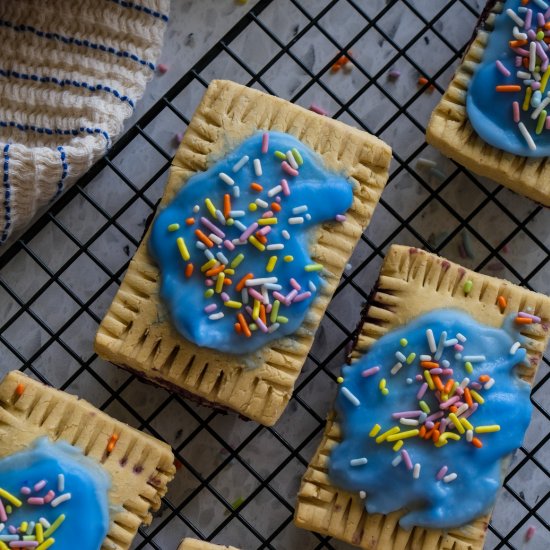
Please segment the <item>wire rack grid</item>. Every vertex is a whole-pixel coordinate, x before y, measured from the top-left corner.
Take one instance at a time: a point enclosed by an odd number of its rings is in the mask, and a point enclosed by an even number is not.
[[[352,338],[362,305],[375,281],[385,251],[391,242],[421,246],[480,271],[499,276],[541,292],[549,293],[550,212],[470,173],[424,144],[424,132],[429,115],[451,78],[483,6],[479,0],[261,0],[115,144],[111,151],[0,257],[0,358],[2,371],[18,368],[49,384],[80,395],[112,415],[172,444],[180,467],[153,525],[140,530],[134,548],[173,549],[184,535],[232,544],[245,549],[335,549],[348,547],[333,539],[299,530],[292,525],[293,506],[300,478],[318,443],[336,389],[335,380]],[[146,386],[129,374],[100,360],[92,351],[93,335],[117,288],[163,188],[175,146],[173,136],[184,129],[211,78],[230,78],[308,107],[314,101],[334,117],[375,134],[392,145],[394,152],[390,180],[372,221],[354,253],[324,319],[287,411],[273,429],[198,407],[180,397]],[[529,549],[548,548],[550,541],[549,402],[547,357],[532,392],[533,418],[527,435],[506,477],[488,533],[486,548],[523,548],[526,526],[539,527]],[[331,65],[343,54],[351,51],[352,72],[331,72]],[[435,169],[416,165],[421,156],[436,161]],[[387,75],[394,68],[402,74],[393,82]],[[428,78],[426,85],[417,85],[419,75]]]

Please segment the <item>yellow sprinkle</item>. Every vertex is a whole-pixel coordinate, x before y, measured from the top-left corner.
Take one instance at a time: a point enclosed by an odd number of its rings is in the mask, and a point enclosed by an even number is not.
[[[379,424],[375,424],[372,428],[369,434],[370,437],[374,437],[378,434],[381,429],[381,427]]]
[[[408,343],[408,340],[404,338],[401,338],[400,340],[400,344],[402,347],[406,347]]]
[[[546,110],[542,110],[540,114],[537,122],[536,129],[535,131],[537,135],[542,133],[546,120],[547,115],[547,111]]]
[[[228,275],[233,275],[235,274],[235,270],[230,268],[226,268],[224,271],[225,274]]]
[[[258,319],[260,311],[260,301],[256,299],[254,301],[252,317],[254,320]]]
[[[8,546],[2,541],[0,541],[0,550],[10,550]]]
[[[541,84],[540,89],[541,93],[544,94],[546,86],[547,86],[548,80],[550,76],[550,67],[548,67],[541,80]]]
[[[172,223],[174,224],[170,224],[167,229],[168,229],[169,232],[173,232],[178,230],[180,229],[180,225],[177,223]]]
[[[461,434],[465,433],[465,429],[464,427],[459,420],[455,413],[450,413],[448,416],[456,428],[459,433]]]
[[[253,203],[249,203],[249,205],[248,207],[250,211],[254,212],[256,211],[258,207],[257,204]]]
[[[37,542],[41,543],[44,541],[43,532],[43,528],[42,524],[38,523],[37,523],[35,527],[35,530]]]
[[[283,324],[289,323],[288,322],[288,318],[284,316],[281,316],[279,315],[276,320],[276,322]]]
[[[473,430],[474,428],[472,424],[465,418],[461,417],[460,420],[461,423],[464,427],[465,428],[469,430]]]
[[[323,265],[318,263],[313,263],[315,264],[309,264],[304,267],[305,271],[308,272],[320,271],[323,269]]]
[[[430,373],[426,368],[424,371],[424,377],[428,385],[429,389],[433,391],[435,389],[435,385],[433,381],[432,377]]]
[[[26,533],[28,527],[28,523],[29,522],[23,521],[20,526],[20,528],[19,528],[22,533]]]
[[[424,413],[428,414],[431,412],[429,407],[425,401],[424,400],[420,400],[422,401],[419,401],[419,406]]]
[[[221,293],[223,289],[223,285],[225,278],[225,274],[222,272],[217,275],[217,278],[215,288],[215,292],[219,294],[220,293]]]
[[[265,250],[265,246],[256,239],[257,238],[251,235],[248,239],[250,243],[258,249],[258,250],[263,252]]]
[[[387,388],[382,388],[381,391],[382,395],[387,396],[389,393],[389,389]]]
[[[258,225],[262,226],[263,225],[270,225],[277,224],[278,222],[277,218],[273,217],[269,218],[262,218],[258,220]]]
[[[406,361],[407,364],[411,364],[415,359],[416,357],[416,353],[412,352],[414,353],[410,353],[407,358]]]
[[[177,245],[181,255],[184,260],[187,261],[190,259],[190,255],[184,240],[182,237],[178,237],[177,240]]]
[[[443,432],[445,433],[441,434],[438,440],[435,444],[436,447],[440,447],[448,443],[447,439],[459,440],[461,439],[459,435],[452,432]]]
[[[471,291],[473,287],[473,281],[469,280],[468,280],[464,283],[463,290],[465,294],[469,294]]]
[[[303,164],[303,159],[300,153],[297,148],[292,148],[291,151],[295,159],[297,164],[300,166]]]
[[[456,390],[459,386],[459,383],[455,381],[451,390],[449,394],[449,397],[453,397],[454,393],[455,395]]]
[[[240,253],[232,260],[232,261],[230,265],[232,269],[233,268],[236,268],[244,259],[244,254]]]
[[[201,272],[205,272],[218,263],[217,260],[213,259],[211,259],[201,266]]]
[[[204,294],[205,297],[208,298],[212,297],[214,294],[214,290],[211,288],[210,288],[206,290]]]
[[[266,271],[270,273],[273,271],[277,262],[277,256],[271,256],[269,260],[266,267]]]
[[[336,382],[340,384],[344,382],[344,378],[342,376],[338,376],[340,377],[337,377]]]
[[[226,221],[226,225],[231,226],[235,223],[234,222],[233,218],[227,218]]]
[[[64,521],[66,516],[62,513],[51,525],[44,533],[44,538],[47,539],[56,531],[63,522]],[[46,540],[44,544],[46,544],[47,541]]]
[[[45,550],[50,547],[55,543],[55,539],[51,538],[48,539],[41,544],[34,549],[36,550]]]
[[[275,323],[278,316],[279,309],[280,305],[280,301],[276,299],[273,303],[272,308],[270,315],[270,321],[271,323]]]
[[[0,489],[0,497],[4,498],[4,499],[9,501],[12,504],[17,507],[21,507],[22,503],[19,499],[7,491],[1,488]]]
[[[523,111],[527,111],[529,109],[531,98],[532,92],[532,88],[529,86],[528,88],[527,86],[525,98],[522,107]]]
[[[484,399],[479,393],[474,390],[470,390],[470,393],[472,397],[476,402],[480,404],[484,404],[485,400]]]
[[[213,217],[216,217],[216,209],[212,202],[209,198],[206,198],[205,200],[205,204],[208,210]]]
[[[400,432],[400,429],[397,425],[378,436],[375,441],[379,444],[386,440],[388,437],[397,433]]]
[[[224,301],[224,305],[231,308],[238,309],[242,307],[242,303],[237,301],[229,300],[225,302]]]
[[[386,387],[386,379],[384,378],[382,378],[379,383],[379,389],[381,389],[381,390]]]
[[[285,257],[283,258],[285,262],[292,262],[294,260],[293,256],[289,255],[285,255],[287,256],[283,256]]]
[[[441,399],[443,402],[448,400],[449,399],[449,395],[445,393],[441,394]]]
[[[394,452],[395,451],[396,452],[400,450],[404,443],[403,440],[398,440],[394,445],[392,448]]]
[[[414,430],[410,430],[394,434],[387,437],[387,441],[390,442],[408,438],[415,437],[419,434],[419,430],[417,429],[412,429]]]
[[[487,425],[483,426],[479,426],[475,427],[475,432],[478,433],[488,433],[500,431],[500,425]]]
[[[465,365],[465,369],[468,374],[469,374],[473,373],[473,369],[474,370],[472,365],[471,362],[466,362]]]

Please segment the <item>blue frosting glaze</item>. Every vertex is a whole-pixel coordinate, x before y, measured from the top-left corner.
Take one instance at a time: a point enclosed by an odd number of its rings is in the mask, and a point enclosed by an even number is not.
[[[465,313],[454,310],[435,310],[419,317],[410,323],[381,337],[359,361],[343,369],[344,381],[337,397],[336,406],[344,437],[330,455],[329,477],[334,485],[354,492],[365,491],[367,512],[385,514],[401,509],[406,510],[399,523],[404,527],[452,528],[465,524],[491,509],[503,478],[503,459],[521,445],[531,415],[530,386],[514,373],[514,366],[525,360],[525,350],[521,348],[512,356],[509,350],[517,339],[503,329],[492,328],[478,323]],[[376,423],[383,427],[378,435],[397,425],[404,431],[414,429],[392,418],[392,413],[419,409],[417,395],[421,382],[415,380],[415,376],[423,371],[419,363],[419,354],[430,354],[425,333],[428,328],[432,329],[437,343],[443,330],[452,338],[459,332],[466,337],[463,355],[486,355],[485,361],[473,363],[474,373],[466,374],[463,359],[457,360],[453,347],[446,347],[443,356],[454,370],[453,378],[459,382],[466,376],[473,382],[484,373],[496,380],[492,388],[479,390],[485,401],[468,419],[475,426],[501,424],[501,431],[474,435],[482,440],[483,448],[476,448],[463,437],[460,441],[451,440],[441,448],[418,437],[402,440],[412,462],[421,464],[420,477],[416,480],[403,461],[392,467],[392,461],[402,453],[391,450],[394,442],[376,443],[369,433]],[[389,371],[397,362],[395,354],[398,350],[407,355],[411,352],[418,354],[412,364],[405,364],[393,377]],[[458,477],[448,483],[435,479],[443,465],[449,466],[447,474],[456,473]],[[423,397],[433,413],[439,409],[434,393],[429,391]],[[366,378],[360,374],[373,366],[380,366],[380,372]],[[378,386],[382,378],[386,378],[389,395],[383,396]],[[357,406],[348,399],[343,388],[347,388],[361,403]],[[350,460],[364,457],[369,460],[365,465],[351,466]],[[399,343],[402,338],[409,340],[405,348]],[[413,383],[407,383],[407,378],[413,378]]]
[[[99,550],[107,534],[109,526],[109,514],[108,493],[110,481],[107,475],[98,463],[84,456],[80,450],[64,442],[51,443],[47,438],[41,438],[35,442],[32,448],[6,457],[0,460],[0,487],[20,499],[23,504],[19,507],[12,506],[12,513],[8,513],[8,520],[0,534],[0,538],[10,535],[9,526],[19,527],[23,521],[35,522],[44,517],[51,525],[62,513],[67,517],[51,535],[55,540],[53,547],[57,550],[70,550],[77,548],[84,550]],[[43,497],[52,489],[57,497],[65,493],[70,493],[71,499],[61,503],[54,507],[50,504],[40,505],[27,504],[28,497]],[[28,495],[21,494],[20,489],[24,486],[33,489],[35,484],[45,479],[47,483],[43,489]],[[58,490],[58,474],[64,474],[64,490],[61,494]],[[11,505],[7,499],[1,498],[4,507]]]
[[[287,134],[269,132],[269,151],[262,155],[262,134],[255,134],[214,164],[206,171],[193,176],[165,209],[160,212],[153,225],[149,243],[150,251],[160,266],[161,276],[161,296],[167,305],[175,328],[187,339],[198,345],[229,353],[240,354],[254,351],[277,338],[294,333],[301,325],[322,281],[318,271],[305,271],[305,266],[312,264],[308,248],[308,233],[313,226],[345,212],[352,205],[353,193],[351,185],[344,176],[325,169],[321,158],[294,137]],[[230,262],[240,253],[246,255],[244,260],[230,277],[234,284],[225,288],[232,301],[242,302],[241,293],[234,290],[241,277],[253,272],[255,278],[275,277],[282,288],[278,291],[285,296],[293,290],[289,279],[294,278],[302,288],[298,293],[311,292],[311,296],[287,306],[282,303],[278,315],[289,319],[285,324],[282,319],[277,329],[267,333],[258,329],[248,337],[236,332],[234,326],[238,313],[243,313],[250,324],[255,323],[244,308],[234,309],[226,306],[218,293],[209,299],[205,297],[205,277],[199,268],[208,260],[204,251],[196,247],[195,229],[200,229],[206,235],[212,233],[198,220],[203,216],[224,232],[227,240],[237,239],[244,232],[237,227],[238,223],[248,227],[272,208],[259,207],[254,213],[247,208],[250,203],[259,198],[270,205],[280,197],[281,211],[273,214],[278,220],[267,236],[267,244],[284,244],[284,250],[259,250],[247,241],[230,252],[223,243],[210,249],[213,254],[223,253]],[[208,197],[221,212],[225,193],[231,194],[232,210],[244,210],[246,214],[236,219],[232,226],[224,225],[212,216],[204,204]],[[297,148],[303,158],[298,177],[291,176],[282,169],[281,162],[274,154],[276,150],[286,152],[293,148]],[[188,278],[185,273],[186,263],[177,249],[177,237],[184,238],[195,272]],[[281,192],[269,198],[268,191],[279,185],[282,179],[288,181],[290,196]],[[277,256],[277,263],[272,273],[265,270],[270,256]],[[262,176],[256,176],[253,161],[256,157],[261,160]],[[250,160],[235,173],[232,167],[246,155]],[[234,185],[228,185],[219,178],[221,172],[234,179]],[[290,224],[288,220],[293,217],[304,217],[304,224]],[[262,193],[249,189],[252,181],[264,187]],[[205,313],[204,308],[210,304],[218,304],[214,312]],[[293,209],[307,205],[307,212],[292,213]],[[208,317],[221,312],[225,315],[222,319],[213,320]],[[180,227],[175,231],[169,231],[168,226],[176,222]],[[196,218],[194,225],[186,225],[185,220],[190,217]],[[269,290],[270,303],[274,303],[273,290]],[[284,256],[292,256],[294,261],[284,262]],[[240,191],[240,198],[234,197],[236,186]],[[288,231],[290,239],[284,238],[283,231]],[[199,212],[192,210],[196,204],[201,208]]]
[[[544,130],[537,136],[535,130],[538,120],[531,120],[531,114],[535,109],[531,106],[527,112],[521,109],[525,96],[527,86],[523,85],[523,80],[517,77],[517,71],[529,71],[525,67],[516,68],[515,63],[516,53],[509,47],[509,41],[514,40],[513,28],[516,24],[505,12],[508,8],[517,13],[517,8],[521,6],[521,0],[506,0],[502,13],[496,16],[494,29],[491,33],[480,64],[471,81],[467,93],[466,104],[468,117],[477,134],[490,145],[516,155],[531,157],[544,157],[550,155],[550,131]],[[521,120],[525,125],[536,145],[536,150],[531,150],[512,117],[512,104],[515,100],[520,104]],[[533,12],[531,29],[537,33],[537,14],[546,12],[532,1],[528,6]],[[495,92],[495,86],[508,84],[521,85],[521,92]],[[509,77],[504,76],[496,67],[496,60],[500,60],[511,73]],[[518,13],[521,18],[525,19],[525,13]],[[526,32],[526,28],[520,28],[520,32]],[[548,86],[543,97],[550,91]],[[545,52],[550,58],[550,50]],[[528,50],[529,44],[523,47]]]

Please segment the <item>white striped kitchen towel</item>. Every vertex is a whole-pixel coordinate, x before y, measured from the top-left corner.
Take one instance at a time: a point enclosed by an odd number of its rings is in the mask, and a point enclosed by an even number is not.
[[[127,0],[0,0],[0,154],[2,158],[2,185],[0,189],[0,247],[32,220],[37,211],[55,199],[105,153],[122,130],[124,120],[132,114],[136,101],[143,95],[146,83],[153,75],[168,17],[169,0],[141,0],[134,2]]]

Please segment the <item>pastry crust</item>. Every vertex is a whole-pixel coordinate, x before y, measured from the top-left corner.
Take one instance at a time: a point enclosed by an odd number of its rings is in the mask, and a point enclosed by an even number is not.
[[[73,396],[46,386],[15,370],[6,375],[0,384],[0,458],[27,449],[39,437],[47,436],[53,441],[63,440],[80,449],[87,456],[98,461],[110,475],[112,484],[109,493],[109,503],[112,509],[119,510],[111,513],[109,532],[102,545],[102,550],[128,550],[142,522],[148,524],[152,521],[151,512],[158,510],[169,483],[175,474],[174,458],[169,446],[110,417],[88,403]],[[113,434],[118,434],[118,441],[110,454],[105,451]],[[15,389],[24,387],[21,396]]]
[[[488,4],[494,4],[490,9],[484,24],[477,32],[453,78],[441,100],[433,112],[427,128],[426,138],[429,143],[438,149],[445,155],[455,160],[473,172],[482,176],[486,176],[520,194],[525,195],[546,206],[550,206],[550,165],[547,157],[533,158],[514,155],[489,145],[478,136],[468,119],[466,108],[466,100],[469,83],[481,60],[494,23],[495,14],[502,12],[503,3],[489,0]]]
[[[179,550],[239,550],[232,546],[222,546],[202,541],[195,539],[185,538],[182,542],[178,549]]]
[[[549,338],[550,298],[493,277],[473,272],[430,253],[414,248],[392,244],[384,260],[378,282],[365,310],[356,346],[352,354],[352,362],[365,354],[375,341],[386,333],[433,309],[447,307],[462,309],[474,317],[477,321],[491,326],[500,327],[506,315],[532,306],[534,313],[544,319],[541,324],[525,325],[520,334],[526,337],[525,346],[532,367],[518,366],[519,375],[532,385]],[[399,511],[386,515],[368,514],[359,496],[333,487],[328,477],[328,461],[331,449],[341,441],[341,432],[334,413],[330,413],[321,443],[302,480],[294,519],[297,526],[329,535],[368,550],[482,550],[490,513],[463,527],[446,531],[416,527],[409,531],[400,528],[398,522],[403,512]],[[497,298],[501,295],[507,299],[507,307],[503,313],[497,305]],[[465,295],[463,288],[466,280],[472,280],[472,291]]]
[[[281,415],[291,396],[294,384],[305,361],[316,331],[351,253],[371,217],[388,177],[391,149],[375,137],[326,117],[321,116],[285,101],[228,81],[212,81],[193,117],[173,162],[161,206],[166,205],[194,173],[206,170],[213,160],[255,132],[272,130],[292,134],[320,155],[329,169],[345,172],[354,184],[354,199],[345,223],[325,223],[314,233],[310,250],[314,260],[326,267],[326,283],[313,303],[301,328],[294,334],[275,341],[247,357],[247,362],[258,366],[252,369],[245,367],[243,358],[200,347],[186,340],[175,330],[159,297],[159,270],[147,250],[148,232],[135,255],[120,288],[97,333],[94,347],[100,356],[161,386],[240,413],[265,425],[273,425]]]

